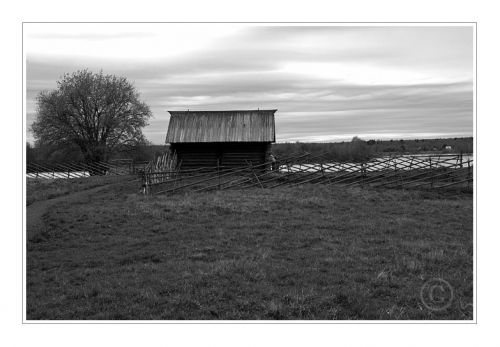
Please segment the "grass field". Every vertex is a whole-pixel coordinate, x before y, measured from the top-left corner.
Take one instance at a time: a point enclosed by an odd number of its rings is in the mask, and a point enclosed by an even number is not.
[[[166,196],[141,196],[136,183],[117,185],[80,196],[67,195],[64,201],[56,201],[42,216],[41,227],[27,232],[27,319],[384,319],[472,319],[473,277],[473,204],[471,195],[445,196],[425,192],[310,186],[269,190],[263,189],[234,190]],[[423,303],[420,295],[422,286],[431,278],[443,278],[453,287],[453,300],[445,310],[430,310]],[[28,198],[36,192],[36,187],[28,190]]]
[[[26,202],[28,206],[37,201],[42,201],[62,196],[100,186],[111,184],[123,181],[130,180],[130,176],[121,176],[111,175],[109,176],[98,176],[69,179],[37,179],[27,178],[27,191]]]

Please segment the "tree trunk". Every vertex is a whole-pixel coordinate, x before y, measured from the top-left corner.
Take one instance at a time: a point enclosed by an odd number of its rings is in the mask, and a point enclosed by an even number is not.
[[[108,171],[105,166],[107,163],[106,157],[103,152],[98,151],[97,151],[89,153],[87,152],[85,156],[85,160],[88,168],[89,174],[90,176],[105,175],[106,175],[107,171]]]

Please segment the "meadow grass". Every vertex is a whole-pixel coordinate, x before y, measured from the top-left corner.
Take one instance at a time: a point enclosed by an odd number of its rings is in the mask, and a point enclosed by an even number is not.
[[[117,185],[80,198],[57,203],[43,215],[43,228],[27,231],[27,319],[34,319],[288,319],[299,320],[402,319],[472,319],[473,275],[473,205],[471,195],[448,197],[429,192],[312,186],[274,189],[252,189],[151,196],[138,195],[133,185]],[[446,280],[454,289],[453,303],[446,310],[434,311],[423,306],[419,292],[426,281],[437,277]]]
[[[97,187],[119,182],[126,180],[130,180],[130,176],[123,176],[112,175],[108,176],[95,176],[78,178],[64,179],[66,178],[47,179],[41,178],[37,179],[31,178],[26,178],[26,205],[28,206],[37,201],[42,201]]]

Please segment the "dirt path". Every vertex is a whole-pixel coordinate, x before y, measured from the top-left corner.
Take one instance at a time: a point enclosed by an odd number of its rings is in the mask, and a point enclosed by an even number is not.
[[[65,202],[69,203],[77,201],[91,194],[107,188],[111,185],[103,185],[87,189],[48,199],[34,202],[26,207],[26,227],[27,235],[33,235],[43,224],[42,217],[45,212],[52,206],[60,202]]]

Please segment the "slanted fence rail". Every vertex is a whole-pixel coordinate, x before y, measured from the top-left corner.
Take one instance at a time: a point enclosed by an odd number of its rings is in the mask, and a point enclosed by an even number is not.
[[[274,188],[282,186],[296,186],[304,184],[320,184],[328,186],[335,185],[407,189],[417,188],[438,189],[457,189],[471,191],[473,180],[473,156],[468,154],[414,155],[406,155],[379,157],[361,163],[333,162],[324,155],[313,155],[309,153],[300,153],[281,158],[276,162],[268,162],[261,164],[255,164],[248,162],[240,167],[235,168],[223,167],[209,167],[187,170],[179,170],[172,166],[166,169],[150,170],[143,173],[143,182],[144,192],[148,194],[169,194],[185,191],[201,191],[231,189],[260,188]]]
[[[116,161],[104,162],[95,162],[91,163],[81,162],[41,163],[28,163],[26,169],[27,178],[42,179],[65,179],[80,178],[101,175],[134,175],[143,173],[148,163],[139,162],[135,162],[131,160],[114,160]]]

